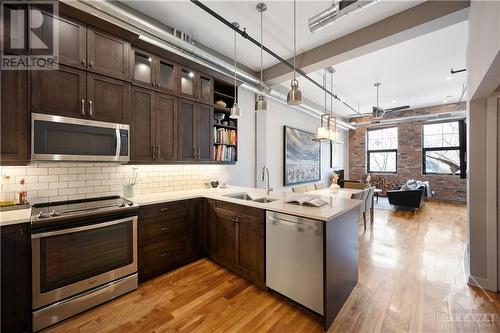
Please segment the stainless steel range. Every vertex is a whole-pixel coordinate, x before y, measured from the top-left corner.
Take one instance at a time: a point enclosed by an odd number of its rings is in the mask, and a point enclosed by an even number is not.
[[[32,229],[32,286],[33,330],[37,331],[137,288],[138,283],[137,270],[137,222],[138,206],[130,201],[116,196],[91,199],[57,202],[46,204],[37,204],[32,207],[31,225]]]

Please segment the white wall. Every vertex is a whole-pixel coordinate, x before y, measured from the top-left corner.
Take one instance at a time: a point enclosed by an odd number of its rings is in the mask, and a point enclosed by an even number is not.
[[[496,144],[496,133],[490,133],[487,127],[487,99],[500,84],[500,1],[471,1],[469,12],[469,22],[467,56],[467,70],[468,78],[467,87],[469,119],[468,129],[469,135],[468,164],[468,211],[469,233],[469,257],[470,281],[480,284],[486,288],[496,285],[496,275],[488,263],[495,254],[490,253],[488,249],[496,248],[496,244],[488,243],[488,225],[497,221],[491,221],[491,209],[495,210],[492,215],[496,215],[496,208],[488,205],[487,195],[491,185],[496,188],[499,184],[495,185],[488,182],[487,173],[489,167],[499,167],[488,165],[489,160],[486,148]]]

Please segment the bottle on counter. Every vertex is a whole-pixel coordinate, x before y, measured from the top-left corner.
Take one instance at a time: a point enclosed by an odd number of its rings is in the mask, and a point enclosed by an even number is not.
[[[15,197],[15,193],[12,188],[11,180],[11,176],[4,175],[1,180],[0,204],[0,206],[10,206],[15,205],[16,201]]]
[[[24,178],[20,180],[19,186],[19,190],[17,194],[17,204],[20,205],[25,205],[27,202],[27,196],[26,183]]]

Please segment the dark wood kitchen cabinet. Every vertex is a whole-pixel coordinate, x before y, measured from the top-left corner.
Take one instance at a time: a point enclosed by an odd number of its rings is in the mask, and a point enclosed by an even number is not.
[[[12,225],[0,227],[1,263],[1,331],[14,333],[19,332],[29,332],[31,325],[31,307],[30,296],[31,298],[30,263],[29,223]]]
[[[129,71],[130,43],[115,36],[91,27],[87,27],[87,68],[94,72],[126,80],[130,78]]]
[[[2,71],[0,76],[1,78],[1,95],[0,123],[1,127],[0,140],[0,164],[5,165],[23,165],[30,160],[30,151],[29,147],[30,143],[29,127],[28,92],[28,73],[25,71],[19,71]]]
[[[159,91],[171,94],[175,94],[176,90],[176,83],[175,79],[176,73],[176,65],[175,63],[141,50],[133,49],[131,53],[131,61],[132,79],[134,84]]]
[[[264,210],[212,200],[208,200],[209,212],[207,230],[207,251],[210,258],[226,268],[262,287],[265,286],[265,242],[265,214]]]
[[[128,123],[129,109],[129,99],[130,83],[110,78],[104,76],[87,73],[87,118],[89,119],[108,122],[121,123]]]
[[[177,143],[178,159],[186,161],[194,160],[201,161],[207,161],[212,160],[213,151],[212,153],[213,132],[212,128],[213,116],[213,107],[179,98],[179,109],[177,119],[177,126],[178,130]]]
[[[86,99],[87,91],[86,72],[70,67],[60,65],[58,70],[31,71],[31,108],[32,112],[79,118],[86,118]]]
[[[59,50],[58,54],[59,58],[59,63],[84,69],[87,65],[86,44],[86,25],[77,21],[65,17],[57,16],[42,7],[37,8],[42,14],[44,24],[43,24],[39,33],[43,35],[46,34],[51,35],[54,24],[58,23],[58,30]]]
[[[158,93],[151,90],[138,87],[132,87],[131,96],[131,105],[132,109],[130,125],[131,131],[131,162],[135,163],[166,162],[174,161],[176,158],[176,135],[177,131],[176,126],[176,98],[169,95]]]
[[[200,254],[197,234],[199,233],[197,220],[196,209],[197,200],[186,200],[182,201],[145,206],[141,208],[138,227],[139,265],[139,278],[141,282],[145,281],[153,277],[167,272],[198,258]]]
[[[179,66],[179,71],[178,79],[179,89],[178,87],[179,94],[183,97],[212,105],[213,103],[213,78],[209,76],[199,72],[191,69],[187,67]]]
[[[66,66],[60,65],[59,70],[37,71],[31,71],[31,108],[32,112],[79,118],[85,118],[95,120],[120,123],[128,123],[129,99],[130,83],[103,76],[85,72],[85,71]]]

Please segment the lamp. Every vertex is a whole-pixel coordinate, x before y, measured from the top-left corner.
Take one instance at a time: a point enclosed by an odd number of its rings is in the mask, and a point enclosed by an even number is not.
[[[235,119],[239,118],[241,114],[241,112],[237,102],[237,62],[236,41],[236,31],[232,31],[234,32],[234,101],[233,105],[230,110],[230,118]],[[231,23],[237,28],[239,28],[239,23],[235,22]]]
[[[296,0],[294,0],[294,7],[293,11],[294,15],[294,46],[293,69],[293,78],[291,81],[291,88],[287,96],[287,103],[290,105],[298,105],[302,103],[302,94],[299,88],[298,80],[296,78]]]
[[[261,64],[260,73],[260,93],[255,104],[255,111],[266,111],[267,109],[267,101],[265,96],[263,92],[263,12],[267,9],[267,5],[264,3],[258,3],[256,7],[257,11],[261,12],[260,13],[261,23],[261,38],[260,45],[261,43],[260,54],[260,60]]]
[[[324,71],[323,79],[324,97],[325,107],[324,105],[325,111],[325,112],[320,118],[320,126],[317,128],[315,137],[313,137],[314,142],[315,141],[330,141],[330,116],[327,111],[327,105],[326,82],[326,68]]]

